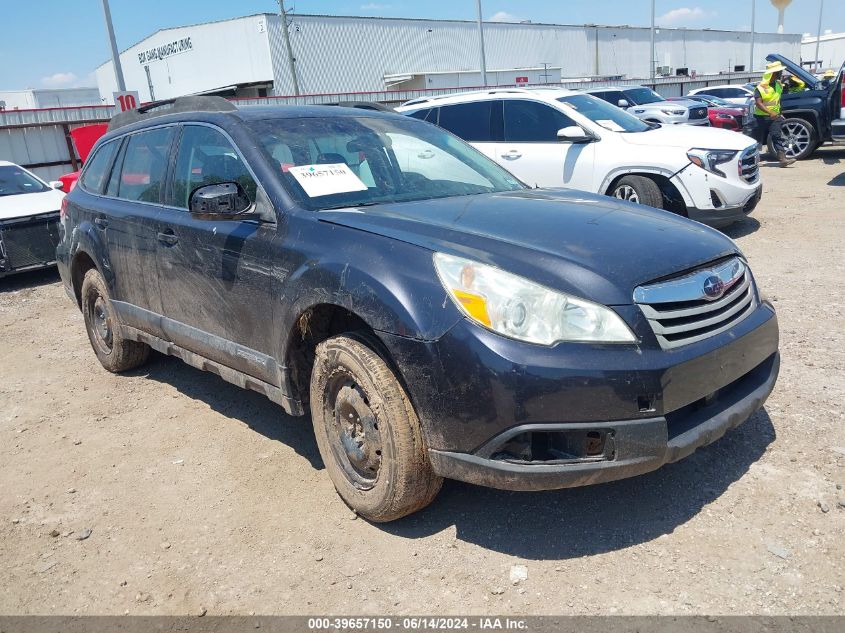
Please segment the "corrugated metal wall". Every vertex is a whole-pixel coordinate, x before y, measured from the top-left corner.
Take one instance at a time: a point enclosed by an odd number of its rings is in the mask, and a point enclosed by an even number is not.
[[[289,30],[301,92],[313,94],[346,91],[371,91],[384,89],[384,74],[468,70],[478,70],[477,27],[473,22],[297,15],[290,17]],[[647,28],[485,23],[485,39],[488,68],[538,67],[544,63],[562,68],[562,77],[580,77],[609,74],[642,77],[649,76],[650,34]],[[689,68],[701,74],[723,72],[737,65],[749,65],[750,33],[724,31],[659,29],[656,38],[656,56],[658,65]],[[268,15],[268,35],[277,95],[290,95],[294,91],[287,63],[279,16]],[[756,67],[762,67],[766,53],[777,52],[796,60],[800,58],[800,36],[796,34],[758,34],[756,38]]]
[[[73,171],[72,159],[68,145],[67,133],[78,125],[99,121],[107,121],[114,113],[114,106],[94,106],[90,107],[60,108],[36,110],[0,111],[0,159],[10,161],[20,165],[46,165],[30,169],[44,180],[55,180],[61,175]],[[73,158],[78,158],[74,152]]]

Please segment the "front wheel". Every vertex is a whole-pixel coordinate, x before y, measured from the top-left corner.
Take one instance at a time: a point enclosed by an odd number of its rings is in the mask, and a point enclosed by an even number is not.
[[[395,520],[425,507],[434,499],[442,484],[442,479],[433,472],[417,416],[405,391],[389,367],[363,335],[343,335],[331,338],[318,345],[311,379],[310,394],[312,421],[320,453],[330,477],[341,497],[352,510],[369,520],[380,522]]]
[[[614,186],[610,192],[610,196],[620,199],[635,203],[642,204],[657,208],[663,208],[663,197],[659,187],[652,179],[642,176],[629,175],[621,178]]]
[[[818,145],[818,141],[816,131],[813,125],[809,122],[803,119],[797,118],[788,118],[781,123],[786,157],[801,160],[808,158],[814,152]],[[776,155],[776,151],[770,134],[768,141],[768,150],[771,155]]]

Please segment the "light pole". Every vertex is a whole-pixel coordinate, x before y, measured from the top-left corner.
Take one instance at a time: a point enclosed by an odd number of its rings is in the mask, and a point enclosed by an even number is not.
[[[282,33],[285,44],[289,70],[292,78],[294,93],[298,97],[300,94],[299,83],[297,77],[294,58],[290,41],[286,12],[284,4],[284,0],[278,0],[280,11]]]
[[[749,71],[754,71],[754,67],[755,59],[754,55],[755,39],[755,29],[756,7],[756,0],[751,0],[751,27],[750,50],[750,58]]]
[[[113,66],[115,77],[119,92],[125,92],[126,90],[123,73],[111,18],[110,9],[108,0],[102,0],[103,10],[109,38],[112,56]]]
[[[487,78],[485,54],[483,30],[482,9],[481,0],[477,0],[477,17],[479,38],[480,69],[482,86],[487,86]]]
[[[650,59],[649,63],[650,69],[650,75],[652,83],[654,83],[655,77],[655,0],[651,0],[651,17],[650,40]]]
[[[815,49],[814,64],[816,72],[818,72],[819,52],[820,39],[822,31],[822,27],[823,5],[824,4],[823,0],[820,0],[819,16],[817,34],[817,40]]]

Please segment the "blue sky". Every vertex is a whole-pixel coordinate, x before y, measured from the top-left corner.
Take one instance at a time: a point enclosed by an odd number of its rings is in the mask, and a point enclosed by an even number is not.
[[[93,70],[109,57],[109,53],[100,0],[31,0],[27,2],[3,2],[3,35],[0,39],[0,90],[9,89],[95,85]],[[111,0],[110,4],[119,48],[124,49],[158,29],[277,10],[276,0]],[[484,19],[579,24],[583,23],[649,25],[651,0],[483,0]],[[777,13],[768,0],[656,0],[657,23],[664,26],[728,29],[750,29],[751,1],[757,1],[757,31],[776,31]],[[475,19],[475,0],[428,0],[424,2],[391,0],[287,0],[287,6],[300,13],[463,19]],[[786,12],[786,32],[816,32],[820,0],[794,0]],[[845,0],[826,0],[823,29],[845,32]]]

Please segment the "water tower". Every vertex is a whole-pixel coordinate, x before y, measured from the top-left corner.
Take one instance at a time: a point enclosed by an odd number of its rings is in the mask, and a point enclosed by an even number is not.
[[[771,4],[778,10],[778,33],[784,33],[784,14],[786,7],[791,4],[792,0],[770,0]]]

